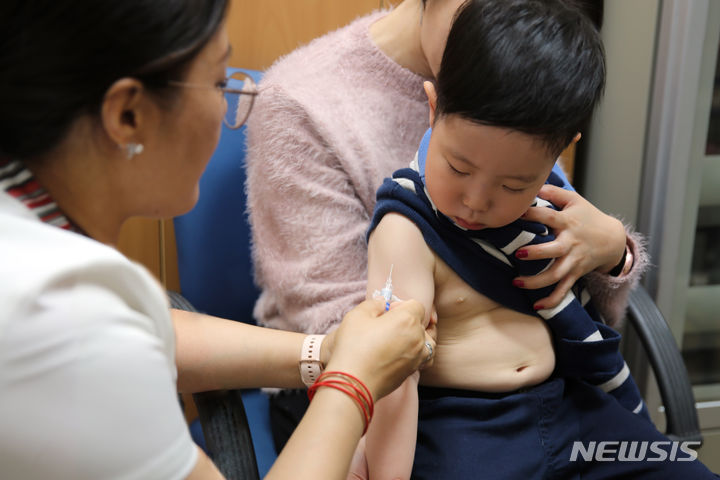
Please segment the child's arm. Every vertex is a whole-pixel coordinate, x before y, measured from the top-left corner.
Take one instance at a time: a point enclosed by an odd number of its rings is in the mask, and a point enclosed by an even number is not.
[[[382,289],[393,264],[392,279],[393,293],[402,300],[411,298],[419,301],[425,306],[426,326],[430,318],[434,296],[434,255],[425,242],[418,228],[409,219],[397,214],[387,214],[370,236],[368,250],[368,297],[372,297],[374,291]],[[366,437],[366,454],[370,480],[409,479],[413,465],[417,428],[418,405],[417,386],[419,373],[410,377],[397,389],[376,404],[375,413]]]

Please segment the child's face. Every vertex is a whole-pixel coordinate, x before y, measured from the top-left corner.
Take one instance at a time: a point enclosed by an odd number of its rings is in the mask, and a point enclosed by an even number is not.
[[[434,125],[428,151],[425,174],[428,192],[437,208],[461,227],[472,230],[505,226],[519,218],[530,206],[539,190],[548,177],[554,163],[554,159],[543,144],[530,135],[508,129],[476,124],[457,115],[447,115],[437,119]]]

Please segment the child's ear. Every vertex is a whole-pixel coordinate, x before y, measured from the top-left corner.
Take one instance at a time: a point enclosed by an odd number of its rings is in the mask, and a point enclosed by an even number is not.
[[[429,81],[425,81],[423,85],[426,94],[428,98],[429,110],[429,118],[430,126],[432,127],[434,123],[436,106],[437,100],[437,94],[433,83]]]

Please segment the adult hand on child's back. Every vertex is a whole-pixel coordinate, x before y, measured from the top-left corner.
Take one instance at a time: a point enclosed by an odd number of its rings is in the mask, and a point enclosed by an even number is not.
[[[559,210],[543,207],[531,207],[522,218],[542,223],[553,229],[556,238],[552,242],[520,248],[526,255],[517,257],[526,260],[556,258],[554,264],[547,270],[535,276],[516,278],[523,283],[523,288],[534,289],[558,283],[551,295],[536,302],[535,307],[551,308],[559,304],[572,286],[583,275],[596,270],[602,273],[608,273],[622,258],[626,243],[626,234],[622,222],[615,218],[602,212],[576,192],[549,185],[544,185],[537,196],[553,203]]]
[[[384,303],[376,300],[369,300],[362,303],[346,314],[338,329],[328,336],[329,343],[328,350],[332,353],[326,369],[343,371],[353,374],[366,383],[376,400],[394,390],[405,378],[418,369],[428,356],[428,351],[425,342],[430,342],[434,350],[436,341],[428,334],[423,326],[424,309],[421,303],[411,300],[394,304],[390,311],[385,312]]]

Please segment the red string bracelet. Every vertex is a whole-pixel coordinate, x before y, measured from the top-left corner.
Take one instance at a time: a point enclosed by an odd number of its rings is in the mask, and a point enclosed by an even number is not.
[[[329,371],[322,374],[316,381],[317,386],[314,384],[308,392],[309,397],[312,399],[316,389],[322,386],[344,385],[353,389],[356,393],[354,394],[341,388],[334,387],[343,391],[355,399],[358,404],[363,411],[368,423],[374,412],[374,407],[372,397],[367,387],[357,378],[343,372]],[[362,390],[354,383],[333,378],[327,378],[332,376],[346,377],[352,380],[361,386]]]
[[[318,382],[317,386],[313,391],[322,386],[343,386],[350,387],[354,392],[340,388],[357,401],[365,413],[366,418],[370,419],[372,417],[373,411],[371,410],[372,406],[367,400],[364,394],[357,389],[352,383],[342,380],[326,379]]]
[[[310,388],[313,388],[313,395],[308,395],[314,398],[314,392],[317,388],[327,386],[343,392],[355,400],[355,401],[361,408],[365,423],[363,435],[367,430],[371,417],[365,403],[361,400],[359,396],[347,389],[342,387],[341,385],[351,386],[350,382],[337,382],[325,381],[323,382],[317,382]]]
[[[312,401],[317,389],[321,387],[329,387],[341,391],[352,398],[359,406],[364,417],[365,423],[363,435],[366,433],[371,419],[374,412],[374,405],[372,397],[369,390],[364,383],[355,377],[346,373],[337,371],[328,371],[320,375],[315,382],[308,388],[308,397]],[[353,381],[342,379],[343,377],[348,378]],[[341,377],[341,379],[333,378],[328,377]]]
[[[366,385],[360,380],[356,377],[352,375],[343,372],[337,371],[327,371],[322,374],[318,377],[318,381],[329,376],[337,376],[349,378],[351,380],[361,387],[362,387],[362,391],[355,386],[357,385],[352,385],[354,389],[363,399],[369,407],[370,415],[372,417],[374,410],[374,404],[372,395]]]
[[[355,394],[339,385],[339,383],[352,387],[352,385],[348,382],[339,382],[325,381],[323,382],[317,382],[312,385],[308,391],[309,398],[312,399],[316,390],[320,387],[326,386],[341,391],[354,399],[359,406],[362,412],[364,420],[364,425],[363,436],[367,431],[371,416],[365,404],[358,395]]]

